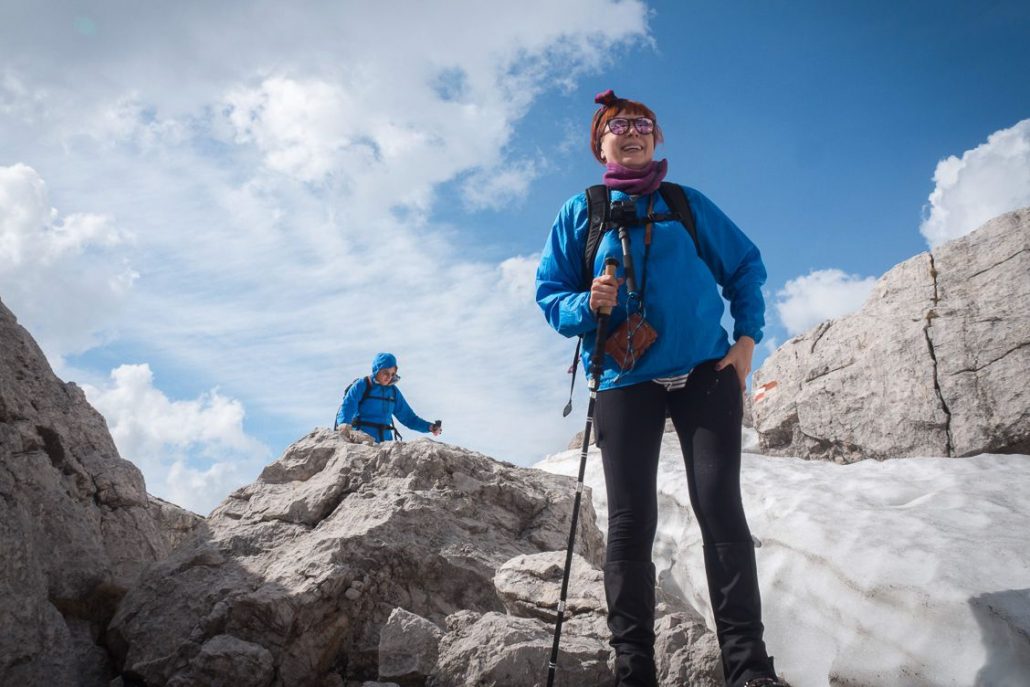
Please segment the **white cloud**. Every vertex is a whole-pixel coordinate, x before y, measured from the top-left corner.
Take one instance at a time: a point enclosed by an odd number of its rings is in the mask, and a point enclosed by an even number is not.
[[[513,202],[525,198],[531,183],[539,174],[538,165],[531,160],[523,160],[498,168],[481,170],[471,175],[463,184],[463,196],[467,207],[474,210],[489,209],[500,209]]]
[[[35,170],[22,163],[0,168],[0,296],[32,332],[55,365],[65,355],[85,350],[98,344],[109,326],[113,325],[137,275],[128,265],[126,244],[131,238],[128,233],[116,227],[111,217],[84,213],[72,214],[61,218],[57,210],[50,207],[46,184]]]
[[[824,321],[841,317],[858,310],[865,301],[876,282],[876,278],[849,274],[837,269],[812,270],[809,274],[788,281],[783,288],[777,292],[775,307],[781,321],[791,336],[802,333]]]
[[[256,87],[235,89],[226,96],[226,116],[234,130],[236,143],[253,143],[262,152],[266,166],[270,169],[293,176],[303,181],[320,181],[331,171],[349,161],[358,167],[370,164],[375,158],[375,149],[357,141],[360,120],[348,115],[361,109],[356,101],[337,85],[317,80],[303,82],[281,77],[265,79]]]
[[[99,210],[133,231],[134,241],[104,247],[96,237],[70,268],[78,268],[87,253],[128,259],[139,274],[128,300],[109,301],[94,295],[78,309],[112,314],[120,351],[151,362],[160,379],[160,360],[210,380],[275,426],[251,431],[303,434],[314,424],[329,424],[346,382],[365,373],[377,350],[396,352],[406,373],[402,389],[418,413],[445,420],[445,439],[524,464],[561,445],[579,428],[559,421],[567,377],[564,373],[574,345],[549,330],[532,298],[532,258],[481,261],[489,235],[456,212],[486,205],[483,195],[439,209],[435,203],[440,185],[473,177],[493,185],[490,202],[517,200],[547,162],[517,126],[543,92],[564,87],[647,36],[647,8],[641,2],[598,0],[500,5],[489,3],[410,3],[400,16],[389,4],[332,2],[300,5],[230,2],[156,6],[130,14],[100,5],[88,14],[96,32],[69,36],[53,32],[53,16],[72,6],[58,2],[22,15],[18,26],[0,25],[0,56],[8,65],[9,87],[0,92],[0,150],[43,171],[56,205]],[[182,463],[182,479],[221,479],[210,464]],[[88,274],[120,274],[103,261]],[[40,281],[59,279],[50,268],[38,270]],[[79,350],[102,340],[95,338],[61,350]],[[34,335],[54,323],[40,322],[30,328]]]
[[[934,173],[935,188],[929,197],[929,208],[920,230],[931,248],[975,230],[985,222],[1000,214],[1030,205],[1030,119],[1025,119],[1009,128],[997,131],[989,136],[987,142],[963,153],[961,157],[951,156],[939,162]]]
[[[269,449],[243,430],[244,410],[242,402],[224,397],[216,389],[205,393],[193,400],[175,402],[154,386],[153,374],[148,364],[121,365],[110,373],[110,384],[103,387],[83,385],[88,399],[105,417],[116,445],[122,457],[132,461],[142,470],[150,493],[205,515],[232,490],[253,479],[269,457]]]
[[[499,266],[502,282],[508,292],[519,302],[532,302],[535,297],[536,270],[540,260],[540,253],[529,256],[516,256],[503,261]]]

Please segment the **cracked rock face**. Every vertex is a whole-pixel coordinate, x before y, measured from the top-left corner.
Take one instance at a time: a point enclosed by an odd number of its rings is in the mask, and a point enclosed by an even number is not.
[[[467,685],[494,685],[508,687],[537,687],[546,681],[566,553],[556,551],[515,557],[499,568],[494,583],[509,613],[476,613],[465,611],[447,617],[447,633],[440,639],[437,665],[425,684],[435,687],[455,687]],[[580,556],[574,556],[555,683],[559,687],[611,684],[614,655],[610,648],[602,570]],[[699,615],[679,599],[665,598],[659,589],[659,602],[656,608],[656,668],[660,687],[670,687],[688,684],[700,687],[715,687],[724,684],[717,640]]]
[[[1030,354],[1030,207],[997,217],[974,232],[901,263],[881,277],[863,308],[853,315],[829,321],[783,344],[754,375],[753,419],[763,453],[829,459],[840,462],[914,456],[968,456],[986,452],[1030,453],[1030,399],[1025,380]]]
[[[480,454],[427,440],[366,446],[327,430],[316,430],[287,449],[254,483],[235,492],[209,516],[207,533],[148,570],[123,600],[110,626],[108,642],[128,678],[143,679],[148,686],[201,684],[212,665],[227,666],[228,674],[245,674],[261,685],[326,685],[377,679],[383,627],[393,660],[384,679],[402,684],[424,671],[431,651],[399,652],[387,622],[397,607],[441,628],[455,612],[503,613],[505,607],[493,583],[497,568],[520,554],[565,549],[575,490],[575,480],[494,461]],[[589,498],[583,500],[576,551],[597,566],[603,558],[603,542]]]
[[[118,602],[144,566],[166,555],[177,542],[191,535],[201,518],[147,495],[140,470],[119,457],[102,417],[88,404],[80,388],[57,379],[39,348],[6,307],[0,305],[0,613],[4,623],[0,638],[0,684],[27,687],[35,685],[107,685],[113,675],[106,648],[99,642]]]

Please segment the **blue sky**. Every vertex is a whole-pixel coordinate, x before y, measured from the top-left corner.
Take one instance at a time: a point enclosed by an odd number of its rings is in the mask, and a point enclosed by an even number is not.
[[[932,243],[967,232],[995,214],[1030,203],[1029,10],[1025,3],[653,3],[572,0],[505,7],[474,3],[406,3],[404,12],[357,3],[179,3],[175,9],[106,3],[0,3],[0,296],[37,338],[60,376],[81,383],[106,418],[121,452],[142,467],[151,492],[204,512],[314,426],[330,423],[341,391],[383,349],[400,356],[405,394],[418,413],[445,421],[444,439],[523,465],[561,449],[583,422],[580,411],[561,419],[573,343],[548,330],[532,299],[532,270],[553,218],[564,199],[599,180],[600,169],[584,145],[595,93],[608,88],[651,105],[665,130],[670,179],[696,187],[716,201],[760,246],[769,272],[766,342],[757,351],[756,364],[790,335],[858,308],[877,276]]]

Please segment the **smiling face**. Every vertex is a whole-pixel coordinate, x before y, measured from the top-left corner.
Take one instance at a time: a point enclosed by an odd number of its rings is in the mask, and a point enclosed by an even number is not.
[[[381,385],[388,385],[393,382],[398,368],[394,367],[380,369],[375,375],[375,381]]]
[[[606,127],[600,138],[600,155],[604,163],[612,162],[633,169],[641,169],[652,162],[655,150],[655,136],[653,132],[646,135],[640,135],[634,126],[630,126],[624,134],[614,134]],[[621,110],[611,118],[624,117],[632,120],[642,115],[638,113]]]

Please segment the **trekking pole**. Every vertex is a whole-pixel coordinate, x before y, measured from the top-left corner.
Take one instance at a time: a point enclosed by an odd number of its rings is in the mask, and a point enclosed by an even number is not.
[[[640,298],[635,279],[635,275],[628,231],[628,227],[624,224],[618,225],[618,237],[620,241],[623,253],[623,263],[628,297],[632,300]]]
[[[583,489],[588,450],[590,443],[596,397],[603,368],[604,350],[608,320],[611,313],[611,307],[599,307],[598,312],[595,344],[591,364],[591,379],[588,387],[590,391],[585,429],[582,443],[577,485],[572,514],[572,522],[569,536],[559,602],[557,608],[557,616],[548,673],[547,687],[553,687],[557,664],[561,632],[565,609],[580,507]],[[619,262],[610,257],[605,260],[604,274],[614,276]]]

